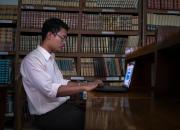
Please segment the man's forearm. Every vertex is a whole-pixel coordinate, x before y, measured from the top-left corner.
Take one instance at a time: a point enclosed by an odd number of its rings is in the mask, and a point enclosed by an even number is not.
[[[67,85],[69,86],[76,87],[74,86],[79,86],[79,83],[75,82],[69,81]]]
[[[100,84],[103,82],[99,80],[98,80],[97,81],[85,83],[81,83],[71,82],[72,81],[68,82],[68,83],[67,85],[63,85],[58,88],[57,97],[64,96],[68,96],[84,91],[90,91],[94,89]]]
[[[69,81],[67,85],[71,87],[80,86],[84,86],[88,84],[86,83],[81,83],[83,82],[79,83],[81,82],[75,82]]]
[[[72,88],[72,83],[70,87],[70,84],[69,84],[66,86],[63,85],[58,88],[57,97],[68,96],[78,93],[84,91],[84,89],[82,86],[78,86],[77,83],[75,87],[74,85]]]

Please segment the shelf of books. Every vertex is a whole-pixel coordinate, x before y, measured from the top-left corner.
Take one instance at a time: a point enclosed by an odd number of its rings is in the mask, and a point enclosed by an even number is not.
[[[140,28],[141,28],[139,20],[141,16],[140,9],[141,1],[139,0],[119,1],[115,0],[109,1],[87,0],[71,0],[67,1],[59,0],[60,1],[48,0],[44,1],[38,0],[22,0],[19,5],[20,9],[20,17],[19,22],[20,26],[19,31],[19,37],[18,54],[23,57],[32,50],[36,48],[41,41],[41,28],[44,21],[49,18],[52,17],[60,18],[68,24],[70,28],[69,33],[67,40],[67,43],[61,52],[56,52],[57,59],[56,61],[64,76],[70,79],[74,79],[79,80],[83,79],[86,80],[93,79],[94,77],[102,79],[106,81],[112,80],[115,81],[120,81],[124,78],[125,64],[125,53],[130,51],[138,46],[140,42],[141,36]],[[102,67],[102,63],[104,64]]]
[[[73,6],[65,7],[64,5],[64,7],[57,4],[58,5],[46,5],[40,4],[42,5],[38,4],[40,5],[30,4],[27,5],[22,3],[21,8],[21,9],[26,10],[36,10],[51,11],[69,11],[67,12],[72,11],[76,12],[80,11],[78,7],[79,7],[79,5],[77,6]],[[70,7],[72,8],[69,8]]]
[[[13,79],[14,66],[15,52],[15,33],[16,29],[17,13],[17,6],[4,5],[0,5],[0,86],[7,87],[12,87]]]
[[[83,4],[84,8],[82,10],[82,23],[81,30],[82,28],[81,39],[81,51],[85,56],[80,58],[81,64],[80,74],[85,77],[89,76],[96,77],[101,77],[102,80],[106,82],[107,80],[110,84],[117,82],[117,85],[123,80],[125,68],[125,53],[129,51],[132,46],[138,46],[139,40],[140,29],[139,22],[140,17],[138,8],[141,1],[135,0],[131,0],[128,2],[123,3],[122,1],[104,1],[90,0],[86,0]],[[84,57],[90,53],[94,53],[98,55],[103,53],[102,57]],[[134,41],[132,40],[134,37]]]
[[[15,35],[16,24],[17,16],[17,6],[1,5],[0,6],[0,54],[5,55],[12,54],[13,50],[14,52]]]
[[[70,0],[66,1],[62,0],[22,0],[21,2],[22,6],[25,5],[41,6],[51,6],[66,7],[71,7],[75,8],[80,6],[80,0]]]
[[[124,79],[125,69],[125,55],[138,48],[141,43],[141,23],[142,15],[141,11],[142,1],[140,0],[117,1],[117,0],[106,1],[94,0],[21,0],[19,2],[17,26],[17,30],[16,49],[17,47],[16,55],[19,67],[22,58],[39,45],[41,41],[41,31],[42,25],[46,19],[53,17],[59,18],[66,22],[70,28],[65,46],[60,52],[56,52],[56,62],[59,68],[62,72],[65,78],[76,81],[91,81],[97,78],[103,80],[104,82],[114,86],[120,86],[120,85]],[[21,88],[17,87],[16,94],[16,105],[18,106],[21,104],[20,99]],[[20,122],[19,124],[21,110],[17,110],[15,114],[17,119],[16,129],[21,130]]]
[[[11,5],[0,5],[0,92],[3,96],[0,100],[2,99],[3,100],[1,104],[2,106],[0,107],[6,109],[1,111],[2,116],[1,120],[0,127],[4,127],[4,124],[1,124],[5,122],[5,116],[12,117],[13,117],[14,110],[13,107],[12,103],[14,98],[14,96],[10,91],[14,92],[15,85],[14,81],[15,73],[14,75],[15,69],[15,56],[16,52],[15,45],[15,36],[16,32],[17,16],[17,6]],[[0,128],[0,129],[4,129],[5,128]]]
[[[155,38],[157,28],[160,26],[166,26],[175,27],[179,27],[180,25],[180,1],[178,0],[165,0],[167,1],[159,0],[155,0],[157,1],[151,0],[146,0],[144,1],[143,2],[143,18],[144,16],[143,25],[143,46],[145,46],[151,44],[156,44],[156,36]]]

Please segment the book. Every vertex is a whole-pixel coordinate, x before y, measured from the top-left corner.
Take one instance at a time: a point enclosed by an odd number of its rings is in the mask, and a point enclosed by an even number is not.
[[[25,5],[38,5],[51,6],[55,6],[70,7],[79,7],[79,5],[80,1],[78,0],[65,0],[67,1],[61,0],[22,0],[22,4]]]
[[[15,28],[8,27],[4,28],[6,27],[2,27],[1,29],[0,27],[0,51],[6,51],[4,52],[8,51],[6,52],[10,51],[14,51],[15,39]]]
[[[135,7],[135,10],[138,6],[138,0],[86,0],[85,6],[91,8],[98,8],[96,7],[101,8],[117,8],[130,9],[128,8],[132,9],[130,8],[134,9]]]
[[[180,19],[180,16],[175,14],[174,15],[166,14],[160,14],[148,13],[147,16],[147,30],[150,31],[154,31],[160,26],[170,26],[179,27],[180,25],[180,21],[179,23]]]
[[[17,20],[18,8],[18,6],[10,5],[0,5],[0,20]]]
[[[45,21],[47,19],[52,17],[59,18],[64,21],[64,22],[68,24],[68,26],[72,29],[77,29],[78,27],[78,13],[70,12],[46,12],[42,10],[40,11],[22,11],[21,14],[21,28],[24,29],[41,29],[43,24]]]
[[[180,10],[180,1],[178,0],[148,0],[147,2],[147,6],[149,9],[153,9],[166,10]]]
[[[8,59],[0,59],[0,84],[10,84],[12,81],[12,61]]]
[[[60,70],[64,76],[76,76],[77,74],[76,68],[76,64],[74,58],[56,58],[56,62]]]
[[[117,14],[97,14],[83,13],[82,18],[82,29],[85,30],[98,30],[115,31],[120,31],[118,30],[127,31],[138,30],[139,23],[138,20],[138,16],[129,15]]]
[[[110,58],[104,57],[106,58],[81,58],[81,76],[87,76],[104,77],[114,77],[119,76],[117,77],[121,76],[120,77],[124,75],[125,68],[122,66],[125,66],[125,64],[121,64],[121,58]]]

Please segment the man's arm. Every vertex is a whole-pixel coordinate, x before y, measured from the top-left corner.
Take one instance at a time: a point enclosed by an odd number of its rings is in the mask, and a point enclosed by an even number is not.
[[[97,80],[96,81],[87,83],[84,83],[80,84],[82,83],[71,82],[71,81],[66,85],[62,85],[58,88],[57,97],[64,96],[68,96],[84,91],[90,91],[94,89],[103,83],[101,82],[103,81]]]

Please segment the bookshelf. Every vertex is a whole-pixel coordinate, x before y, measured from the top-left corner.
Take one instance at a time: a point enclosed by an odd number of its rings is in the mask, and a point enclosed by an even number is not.
[[[168,1],[156,0],[158,1],[150,0],[147,0],[143,1],[143,9],[142,32],[142,45],[134,51],[133,52],[126,55],[126,61],[128,62],[134,60],[136,61],[136,68],[134,72],[134,76],[135,75],[133,79],[132,86],[136,86],[135,90],[143,90],[148,91],[155,90],[155,95],[158,97],[162,97],[159,95],[167,95],[167,91],[171,88],[167,87],[169,86],[168,82],[161,83],[165,80],[169,80],[167,78],[166,70],[164,68],[168,69],[177,65],[175,64],[173,59],[172,62],[167,61],[169,60],[175,56],[176,52],[178,54],[176,50],[172,55],[170,54],[171,58],[165,56],[165,54],[163,50],[169,50],[169,51],[166,51],[166,54],[170,53],[170,50],[177,42],[173,42],[173,38],[169,35],[175,35],[175,40],[178,37],[176,33],[179,28],[180,9],[179,4],[180,6],[179,1],[173,0],[175,1]],[[168,74],[173,73],[172,69],[169,70]],[[169,82],[173,81],[175,81],[171,78]],[[162,39],[166,37],[166,40]],[[165,66],[167,67],[162,67]],[[162,86],[165,85],[164,87]]]
[[[13,65],[15,57],[15,35],[17,16],[17,6],[4,5],[0,5],[0,84],[4,86],[7,86],[7,84],[12,84],[13,82],[12,74],[13,74],[14,69]]]
[[[155,97],[158,98],[179,98],[179,93],[178,95],[179,87],[179,75],[178,77],[179,71],[179,63],[177,62],[179,58],[179,51],[180,40],[179,36],[180,32],[180,28],[176,27],[162,26],[163,27],[158,27],[155,37],[156,37],[156,44],[151,44],[143,47],[126,56],[126,62],[133,61],[131,60],[136,61],[136,68],[134,72],[133,80],[132,81],[132,85],[135,91],[140,90],[146,91],[150,91],[154,92]]]
[[[125,70],[125,53],[133,47],[141,45],[141,21],[142,15],[141,10],[142,4],[142,0],[129,0],[129,2],[122,3],[114,0],[110,1],[105,1],[91,0],[66,0],[68,1],[61,0],[57,1],[53,0],[48,0],[44,1],[40,0],[20,0],[19,2],[17,27],[16,50],[16,65],[17,69],[16,74],[19,75],[19,68],[20,62],[23,58],[25,56],[39,44],[41,40],[41,28],[43,23],[47,18],[54,17],[60,18],[66,22],[69,25],[70,29],[68,33],[68,41],[64,49],[60,52],[56,53],[56,61],[65,78],[76,81],[91,81],[98,78],[109,84],[118,86],[123,81]],[[19,81],[17,79],[16,96],[16,111],[15,115],[16,121],[16,129],[21,130],[23,124],[21,120],[22,111],[17,108],[22,108],[21,96],[22,92]],[[101,66],[103,62],[104,66]]]
[[[20,15],[19,20],[19,34],[20,38],[17,45],[18,51],[18,55],[22,57],[26,55],[30,51],[41,41],[40,36],[42,23],[49,17],[55,17],[60,18],[66,22],[70,26],[69,37],[68,36],[69,41],[67,45],[62,52],[56,54],[57,57],[61,57],[74,58],[75,65],[77,77],[82,77],[85,79],[93,76],[85,76],[85,77],[81,75],[81,60],[87,58],[91,58],[94,62],[93,58],[105,59],[110,57],[123,59],[125,57],[123,53],[125,53],[126,43],[127,42],[134,44],[139,44],[141,40],[141,23],[139,19],[141,18],[141,8],[137,8],[141,6],[141,1],[135,0],[131,0],[129,4],[126,2],[124,6],[120,2],[118,3],[120,8],[115,7],[115,5],[110,5],[113,1],[109,3],[109,7],[106,7],[103,2],[91,1],[76,1],[67,2],[64,6],[61,1],[48,1],[44,2],[42,1],[34,2],[36,1],[23,1],[19,3],[19,11]],[[132,43],[133,38],[128,38],[128,36],[136,36],[136,43]],[[111,45],[109,44],[115,44],[111,51],[107,50]],[[104,78],[105,80],[106,75],[98,78]],[[122,53],[117,53],[116,51],[121,51],[122,49]],[[29,43],[22,41],[27,41],[28,38]],[[26,47],[29,46],[29,48]],[[121,77],[118,78],[121,79]]]
[[[118,86],[123,80],[125,71],[125,53],[131,49],[141,45],[141,36],[142,2],[141,0],[129,0],[129,2],[122,3],[119,1],[110,1],[106,1],[90,0],[77,0],[61,1],[48,0],[44,1],[40,0],[20,0],[19,3],[18,14],[16,48],[17,46],[16,59],[16,66],[18,69],[21,59],[38,45],[41,40],[41,28],[43,23],[47,18],[54,17],[60,18],[66,22],[70,27],[68,34],[68,42],[65,47],[61,52],[56,53],[56,60],[59,67],[62,71],[65,78],[79,82],[84,81],[91,81],[98,78],[104,81],[105,83]],[[21,100],[22,90],[18,85],[21,84],[17,82],[16,93],[16,108],[22,108]],[[21,130],[23,124],[21,120],[22,112],[20,109],[16,109],[15,118],[16,116],[16,129]],[[18,70],[15,74],[19,75]]]
[[[1,121],[0,126],[0,130],[4,130],[5,126],[6,127],[4,124],[6,121],[7,115],[13,115],[14,113],[14,104],[13,106],[14,99],[15,77],[15,56],[16,52],[15,45],[15,36],[17,20],[17,6],[11,5],[0,5],[0,106],[1,110],[0,115]],[[8,116],[9,118],[14,117],[12,116]]]
[[[167,1],[159,0],[155,1],[151,0],[146,0],[144,1],[143,2],[143,31],[142,36],[143,42],[142,46],[145,46],[150,44],[154,44],[156,41],[155,37],[157,28],[160,26],[170,26],[179,27],[180,25],[179,21],[180,17],[180,5],[178,0],[170,1],[172,0],[165,0]]]

